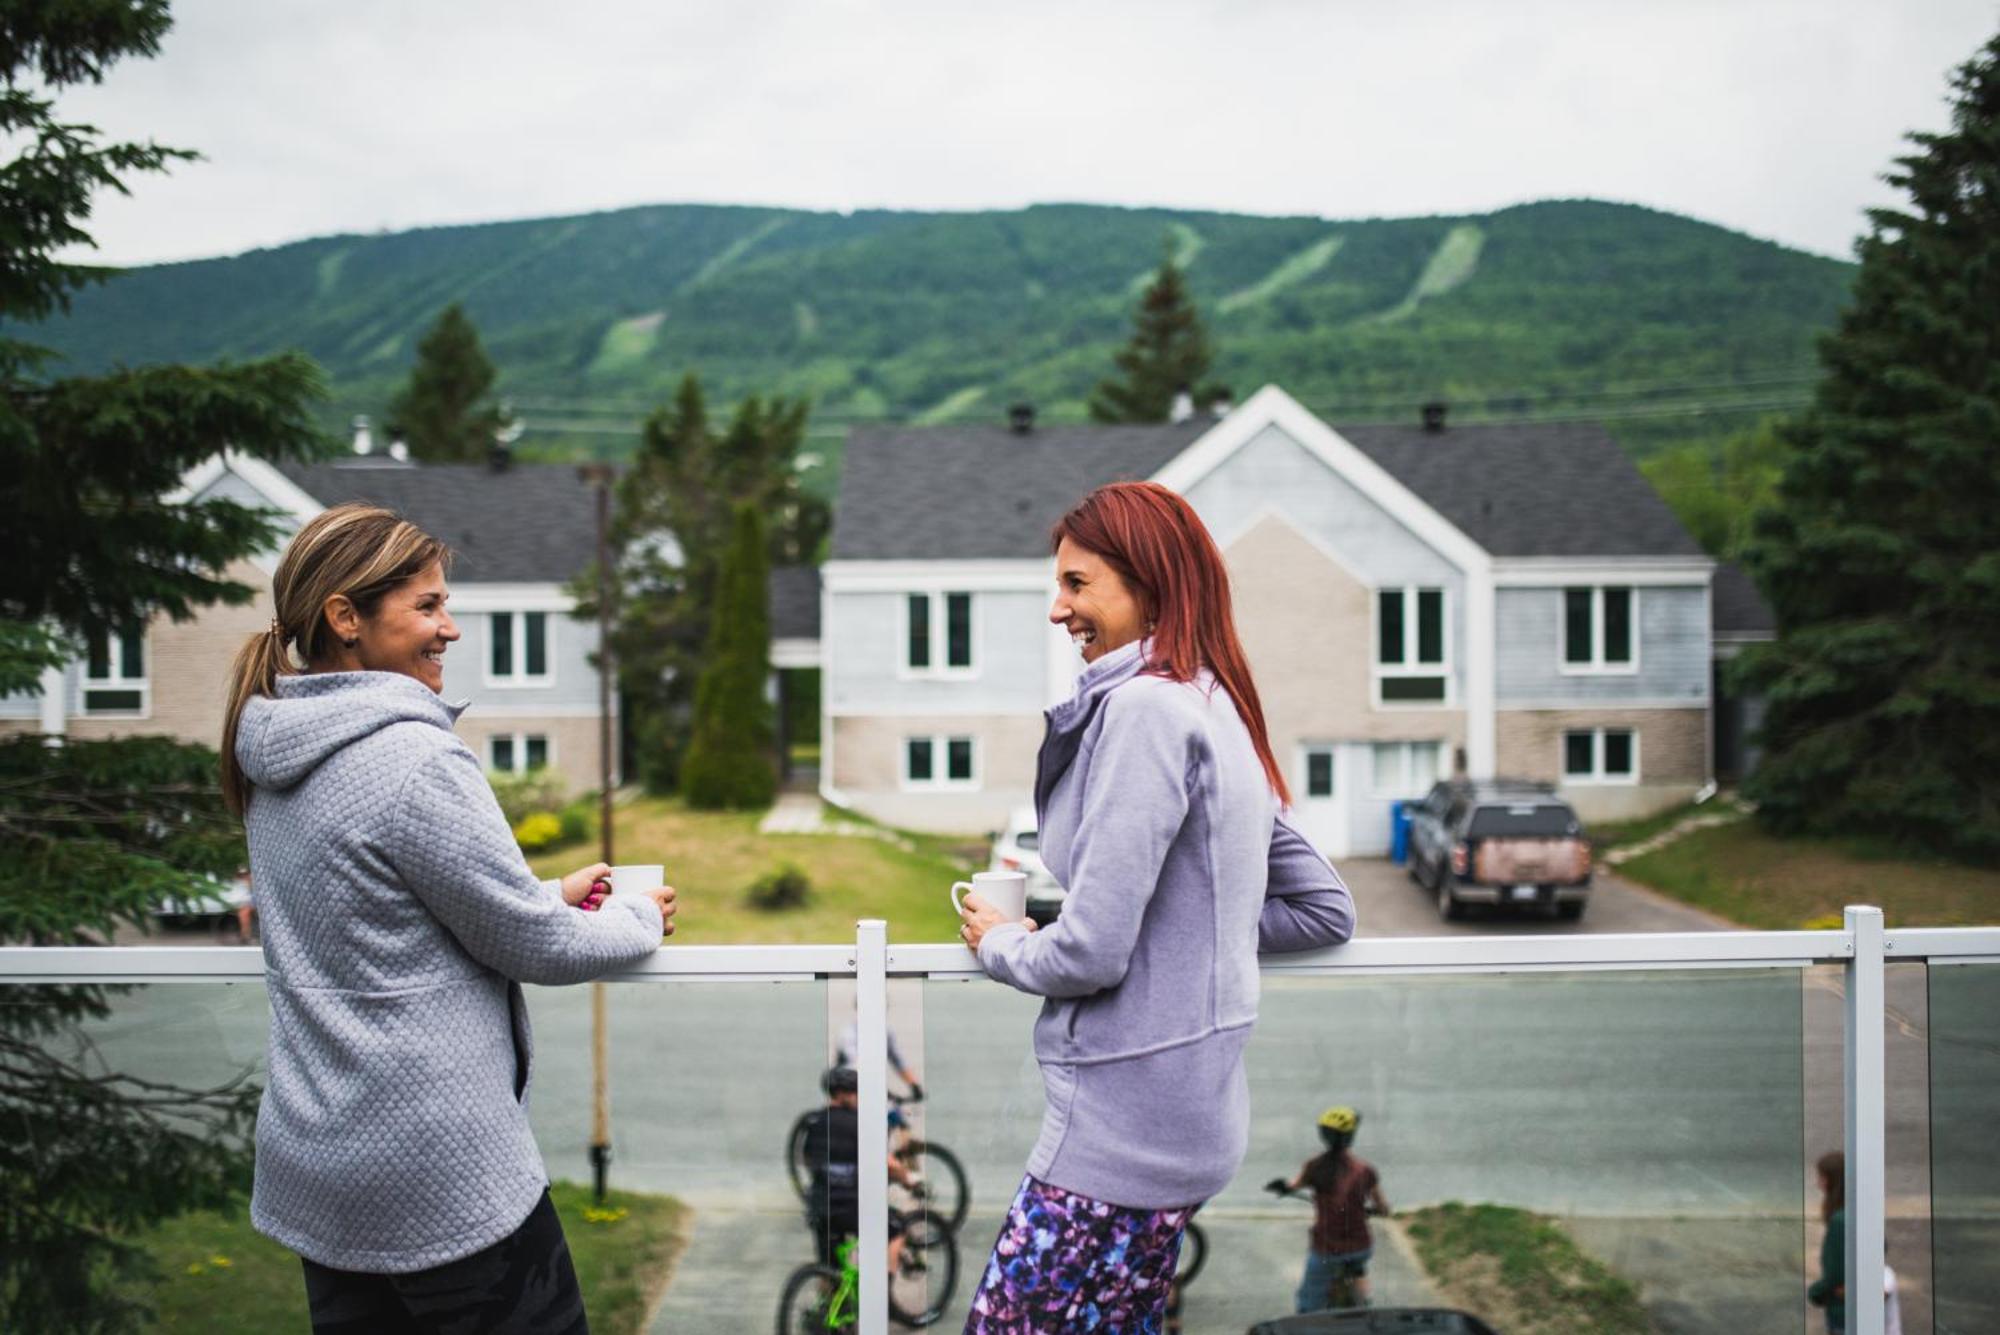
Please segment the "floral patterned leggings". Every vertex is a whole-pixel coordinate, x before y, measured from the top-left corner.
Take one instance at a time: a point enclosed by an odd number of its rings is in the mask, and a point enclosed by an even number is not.
[[[1159,1335],[1184,1230],[1196,1207],[1157,1211],[1127,1209],[1068,1192],[1027,1177],[1014,1199],[970,1308],[964,1335],[1055,1335],[1059,1332],[1103,1332],[1107,1335]]]

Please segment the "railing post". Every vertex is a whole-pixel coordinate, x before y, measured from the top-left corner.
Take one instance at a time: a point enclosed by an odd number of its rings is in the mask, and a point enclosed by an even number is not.
[[[1854,1335],[1884,1335],[1885,1307],[1883,1284],[1885,1261],[1886,1186],[1885,1043],[1886,1014],[1883,913],[1876,907],[1848,906],[1844,914],[1845,928],[1853,938],[1853,952],[1845,966],[1845,1250],[1847,1331]]]
[[[856,966],[858,1112],[859,1237],[856,1255],[860,1287],[860,1335],[888,1335],[887,1234],[888,1137],[886,975],[886,921],[864,919],[857,924]]]

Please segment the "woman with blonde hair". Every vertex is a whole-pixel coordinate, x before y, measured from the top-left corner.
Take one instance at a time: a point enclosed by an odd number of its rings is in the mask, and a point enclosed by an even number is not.
[[[674,891],[607,900],[601,912],[583,913],[603,864],[543,883],[530,872],[473,753],[452,731],[461,708],[442,701],[443,655],[460,634],[447,608],[449,549],[392,511],[354,503],[327,510],[306,523],[288,545],[273,580],[276,617],[237,654],[221,744],[225,800],[245,821],[260,920],[271,1019],[267,1077],[257,1124],[252,1224],[301,1255],[315,1331],[587,1332],[581,1296],[525,1110],[532,1047],[522,983],[561,984],[587,980],[646,958],[673,929]]]
[[[1069,632],[1086,665],[1071,699],[1049,711],[1035,788],[1043,860],[1068,892],[1060,918],[1046,930],[1004,919],[975,895],[967,895],[963,936],[990,977],[1047,999],[1034,1033],[1047,1101],[1042,1130],[971,1307],[967,1335],[1114,1330],[1136,1335],[1160,1330],[1184,1227],[1195,1209],[1230,1181],[1246,1153],[1249,1109],[1243,1054],[1258,1010],[1259,954],[1337,945],[1353,933],[1353,902],[1337,873],[1285,817],[1289,797],[1233,620],[1227,570],[1210,535],[1186,500],[1156,483],[1115,483],[1095,490],[1054,527],[1057,590],[1049,619]]]

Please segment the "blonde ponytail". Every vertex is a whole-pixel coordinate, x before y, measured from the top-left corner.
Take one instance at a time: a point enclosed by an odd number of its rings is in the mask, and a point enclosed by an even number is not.
[[[242,818],[248,804],[249,786],[234,752],[242,709],[251,695],[275,696],[277,677],[297,672],[288,652],[289,637],[276,617],[268,630],[251,636],[236,655],[231,672],[221,743],[221,776],[224,801],[232,813]]]
[[[449,569],[451,549],[390,509],[354,502],[325,510],[307,522],[288,544],[273,577],[274,616],[268,630],[252,636],[238,652],[232,670],[221,741],[221,774],[224,799],[230,810],[241,818],[248,807],[251,787],[234,753],[242,710],[252,695],[275,696],[278,678],[310,670],[334,635],[323,613],[329,598],[344,595],[363,618],[372,618],[388,592],[436,566]]]

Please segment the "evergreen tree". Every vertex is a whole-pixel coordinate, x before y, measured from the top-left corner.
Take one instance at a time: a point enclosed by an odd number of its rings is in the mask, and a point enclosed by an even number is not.
[[[419,343],[409,380],[391,406],[392,429],[402,435],[416,459],[434,462],[477,462],[485,460],[494,445],[495,434],[504,424],[504,415],[488,398],[497,372],[483,349],[476,328],[457,302],[446,307]]]
[[[63,664],[92,633],[139,624],[155,613],[184,619],[206,604],[248,602],[253,590],[227,578],[226,566],[275,542],[264,514],[229,502],[170,499],[185,471],[225,446],[267,460],[310,457],[325,445],[311,424],[310,406],[323,392],[317,368],[298,355],[218,368],[144,367],[91,378],[48,378],[49,353],[0,334],[0,556],[10,575],[0,586],[0,690],[39,691],[42,670]],[[0,1329],[117,1331],[144,1325],[132,1284],[146,1264],[130,1233],[190,1208],[230,1204],[249,1180],[248,1136],[258,1091],[243,1081],[203,1091],[125,1077],[90,1064],[81,1022],[106,1015],[119,988],[10,987],[0,1010],[0,1316]],[[157,903],[197,900],[245,863],[241,830],[223,811],[214,751],[159,738],[75,742],[23,736],[0,743],[0,940],[46,944],[87,944],[123,924],[147,925]],[[66,4],[13,6],[0,15],[0,136],[17,154],[0,172],[0,307],[12,321],[39,321],[67,308],[74,292],[112,271],[55,260],[58,251],[90,243],[82,227],[93,192],[192,155],[150,144],[104,143],[94,129],[59,119],[54,96],[80,83],[97,83],[119,58],[154,55],[170,21],[164,0],[66,0]]]
[[[1097,385],[1088,405],[1094,421],[1110,423],[1167,422],[1177,392],[1195,393],[1211,363],[1211,347],[1168,239],[1158,272],[1145,291],[1135,312],[1133,337],[1114,357],[1120,374]]]
[[[773,801],[776,783],[771,747],[770,711],[764,693],[769,674],[769,566],[763,522],[757,507],[746,503],[735,508],[733,537],[720,569],[716,602],[707,643],[707,658],[696,687],[693,730],[680,785],[689,805],[698,809],[760,809]]]
[[[1989,861],[2000,856],[2000,472],[1993,453],[2000,436],[2000,37],[1955,73],[1951,130],[1910,136],[1917,149],[1886,178],[1911,197],[1907,210],[1874,209],[1850,308],[1821,346],[1824,373],[1812,406],[1788,433],[1792,448],[1775,507],[1761,515],[1746,559],[1779,616],[1779,638],[1745,661],[1743,680],[1768,692],[1764,758],[1750,786],[1764,819],[1778,830],[1871,834],[1918,848]]]
[[[790,564],[816,561],[830,523],[826,505],[800,490],[792,464],[804,431],[808,406],[802,401],[745,399],[719,437],[711,429],[706,401],[697,376],[684,376],[672,404],[657,410],[644,425],[638,454],[619,484],[612,532],[616,618],[611,631],[622,696],[636,746],[639,777],[651,792],[674,791],[693,726],[696,681],[704,662],[716,598],[719,557],[731,539],[735,506],[747,502],[772,519],[766,534],[769,561]],[[576,584],[580,615],[595,616],[595,569]]]

